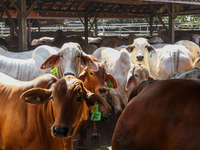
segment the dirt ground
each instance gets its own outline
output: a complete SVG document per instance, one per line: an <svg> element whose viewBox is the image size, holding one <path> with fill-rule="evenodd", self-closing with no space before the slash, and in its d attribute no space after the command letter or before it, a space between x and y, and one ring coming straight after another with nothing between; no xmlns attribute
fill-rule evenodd
<svg viewBox="0 0 200 150"><path fill-rule="evenodd" d="M93 141L91 137L92 137L92 130L93 126L92 121L88 120L87 125L87 130L86 137L84 142L86 150L111 150L111 142L114 129L115 125L117 121L117 116L114 112L114 110L112 107L112 111L108 113L107 119L103 119L97 123L98 131L99 136L97 141ZM74 150L77 150L78 136L79 135L76 135L73 142L74 146Z"/></svg>

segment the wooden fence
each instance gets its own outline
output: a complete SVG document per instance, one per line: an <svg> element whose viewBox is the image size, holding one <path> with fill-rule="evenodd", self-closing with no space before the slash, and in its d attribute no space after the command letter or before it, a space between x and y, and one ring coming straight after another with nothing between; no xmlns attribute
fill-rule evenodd
<svg viewBox="0 0 200 150"><path fill-rule="evenodd" d="M123 24L106 24L98 25L98 36L127 36L131 33L132 33L138 36L150 35L150 25L147 23L125 23ZM55 26L50 26L32 27L31 30L33 32L54 32L60 29L66 32L67 31L84 31L84 26L81 24L69 24L66 26L59 26L61 25ZM188 22L190 23L179 24L175 24L175 29L178 30L193 30L197 29L200 30L200 23L198 22L194 22L196 23ZM7 27L4 26L6 25L2 22L0 22L0 37L5 37L10 35L10 29ZM160 24L158 24L153 26L153 31L154 29L153 35L157 35L157 32L161 29L163 29L163 26ZM91 29L94 30L94 28Z"/></svg>

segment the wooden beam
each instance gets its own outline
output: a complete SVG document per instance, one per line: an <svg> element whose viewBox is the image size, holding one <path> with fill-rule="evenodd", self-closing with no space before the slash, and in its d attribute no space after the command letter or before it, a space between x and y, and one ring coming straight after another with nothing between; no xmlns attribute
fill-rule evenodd
<svg viewBox="0 0 200 150"><path fill-rule="evenodd" d="M25 15L26 13L26 0L18 0L18 6L20 9L22 13L22 15L19 14L18 17L18 26L19 30L18 41L18 49L19 47L18 51L20 52L28 49L27 34L27 19Z"/></svg>
<svg viewBox="0 0 200 150"><path fill-rule="evenodd" d="M173 44L174 44L175 40L175 26L174 28L175 24L175 5L173 4L168 4L170 5L169 9L170 7L171 15L169 15L169 35L170 43Z"/></svg>
<svg viewBox="0 0 200 150"><path fill-rule="evenodd" d="M178 5L178 8L175 14L176 18L177 17L183 6L184 5Z"/></svg>
<svg viewBox="0 0 200 150"><path fill-rule="evenodd" d="M154 18L153 15L150 15L149 23L150 25L150 36L153 36L153 22Z"/></svg>
<svg viewBox="0 0 200 150"><path fill-rule="evenodd" d="M33 9L37 3L38 1L39 0L35 0L31 6L29 8L25 15L25 17L27 17Z"/></svg>
<svg viewBox="0 0 200 150"><path fill-rule="evenodd" d="M88 16L87 11L84 15L84 19L85 25L84 23L85 33L85 41L87 45L88 43Z"/></svg>
<svg viewBox="0 0 200 150"><path fill-rule="evenodd" d="M78 10L80 10L87 1L88 0L83 0L77 9Z"/></svg>
<svg viewBox="0 0 200 150"><path fill-rule="evenodd" d="M162 20L161 16L159 16L161 15L157 13L155 8L154 8L153 4L150 3L150 7L154 13L154 15L158 17L159 20L165 29L168 30L168 29L165 24Z"/></svg>
<svg viewBox="0 0 200 150"><path fill-rule="evenodd" d="M95 22L95 23L98 16L98 14L96 14L95 18L92 23L90 22L91 25L90 25L89 32L93 26ZM89 21L90 21L90 20Z"/></svg>
<svg viewBox="0 0 200 150"><path fill-rule="evenodd" d="M141 2L142 3L146 1L153 2L168 3L174 3L175 5L175 3L179 4L183 4L196 5L200 5L200 1L196 0L140 0Z"/></svg>
<svg viewBox="0 0 200 150"><path fill-rule="evenodd" d="M0 0L0 3L9 20L13 29L14 29L16 36L18 35L18 30L15 23L12 18L8 10L8 9L5 4L3 0Z"/></svg>
<svg viewBox="0 0 200 150"><path fill-rule="evenodd" d="M22 15L21 11L15 3L11 0L9 0L11 3L16 9L19 14Z"/></svg>
<svg viewBox="0 0 200 150"><path fill-rule="evenodd" d="M100 2L104 3L119 4L127 4L136 5L140 5L149 4L149 2L141 0L89 0L87 1ZM164 4L158 1L155 2L154 0L154 3L159 4Z"/></svg>

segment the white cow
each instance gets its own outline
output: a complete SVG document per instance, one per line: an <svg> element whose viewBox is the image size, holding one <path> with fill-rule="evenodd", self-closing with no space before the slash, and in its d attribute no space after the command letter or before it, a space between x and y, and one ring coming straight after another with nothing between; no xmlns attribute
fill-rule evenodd
<svg viewBox="0 0 200 150"><path fill-rule="evenodd" d="M130 54L131 59L134 64L142 63L149 70L151 75L158 79L163 79L172 74L178 71L181 71L193 68L193 66L191 56L189 50L185 47L181 45L167 45L162 48L158 49L154 49L147 41L147 40L143 38L139 38L134 41L133 45L128 46L126 49L130 51L131 49L132 51Z"/></svg>
<svg viewBox="0 0 200 150"><path fill-rule="evenodd" d="M11 52L4 49L0 47L0 55L2 55L6 57L18 59L27 59L32 58L34 54L33 54L35 49L34 48L34 50L27 51L21 52ZM52 49L52 48L56 50L57 51L60 49L56 47L51 47L47 45L41 45L43 46L38 46L36 49L42 49L39 51L43 51L44 48L44 52L46 49Z"/></svg>
<svg viewBox="0 0 200 150"><path fill-rule="evenodd" d="M18 59L10 58L3 56L0 55L0 72L2 72L16 79L23 80L21 81L26 81L31 80L40 75L44 73L50 73L50 69L54 67L58 67L58 71L55 75L59 78L63 77L65 75L70 74L75 76L78 77L80 70L80 65L86 66L90 69L95 71L99 69L98 68L91 58L82 51L79 44L75 43L65 43L59 51L56 51L54 48L50 47L48 49L44 49L44 46L40 46L34 50L32 58L24 60L22 59ZM40 70L40 68L42 69L44 70Z"/></svg>
<svg viewBox="0 0 200 150"><path fill-rule="evenodd" d="M194 68L192 60L190 53L187 48L181 45L166 45L161 49L157 49L156 51L157 55L156 54L153 56L157 56L157 60L156 66L152 63L150 63L150 68L155 68L156 73L155 71L154 73L157 79L164 79L168 77L168 76L177 72L178 72ZM153 58L153 57L148 59L151 61L148 62L152 62L155 57ZM150 60L151 58L152 60Z"/></svg>
<svg viewBox="0 0 200 150"><path fill-rule="evenodd" d="M126 47L126 48L130 53L130 57L133 63L136 64L141 64L145 66L148 70L150 70L148 60L148 53L153 52L155 52L154 48L153 47L153 46L148 43L147 39L143 38L138 38L136 39L135 39L133 44Z"/></svg>
<svg viewBox="0 0 200 150"><path fill-rule="evenodd" d="M31 45L45 45L43 44L48 45L52 45L53 39L55 38L51 37L42 37L38 39L33 39L31 43Z"/></svg>
<svg viewBox="0 0 200 150"><path fill-rule="evenodd" d="M103 47L98 49L91 55L94 55L100 62L104 64L108 73L114 76L114 77L118 83L118 88L116 89L110 89L110 93L112 98L112 102L115 109L116 114L117 113L122 111L122 109L121 105L126 106L128 102L128 98L131 91L133 87L142 81L147 79L152 78L149 74L147 70L138 66L137 67L132 63L130 59L129 54L124 48L120 51L116 50L112 48L107 48ZM133 84L133 85L130 84L134 83Z"/></svg>
<svg viewBox="0 0 200 150"><path fill-rule="evenodd" d="M200 50L199 46L195 43L191 41L187 40L181 40L177 42L176 41L175 45L182 45L186 47L190 52L191 56L193 62L195 62L195 61L199 56L200 58Z"/></svg>

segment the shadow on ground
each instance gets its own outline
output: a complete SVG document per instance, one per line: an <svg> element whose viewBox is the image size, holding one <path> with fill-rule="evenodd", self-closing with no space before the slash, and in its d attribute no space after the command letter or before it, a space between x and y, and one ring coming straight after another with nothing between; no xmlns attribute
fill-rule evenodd
<svg viewBox="0 0 200 150"><path fill-rule="evenodd" d="M108 115L107 119L103 119L97 123L98 128L99 132L98 132L99 134L98 141L92 141L92 130L93 126L92 121L88 120L87 125L87 130L86 137L84 142L86 150L109 150L108 146L109 147L111 147L111 142L114 129L115 125L117 121L117 114L116 116L112 107L112 111L108 113ZM74 144L74 150L77 150L78 136L79 135L77 133L74 139L73 146ZM78 131L76 132L78 133Z"/></svg>

